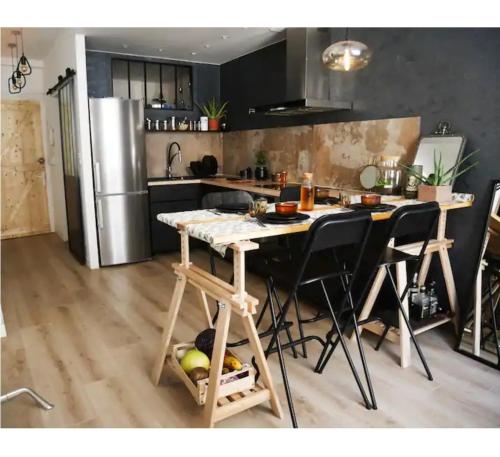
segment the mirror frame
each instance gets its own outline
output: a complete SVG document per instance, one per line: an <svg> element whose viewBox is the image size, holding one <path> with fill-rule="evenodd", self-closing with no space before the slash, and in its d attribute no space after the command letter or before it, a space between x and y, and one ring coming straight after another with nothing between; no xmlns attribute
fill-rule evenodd
<svg viewBox="0 0 500 457"><path fill-rule="evenodd" d="M462 313L460 321L461 332L456 345L455 350L461 354L500 371L500 357L496 364L486 359L460 348L461 343L464 335L465 325L467 321L467 316L472 308L473 310L476 295L474 286L470 299L468 301L468 308ZM480 249L474 272L474 285L478 274L484 254L485 243L489 226L489 220L495 199L495 193L500 190L500 179L495 179L490 182L489 190L490 188L490 202L488 206L488 210L483 219L484 230L482 235Z"/></svg>
<svg viewBox="0 0 500 457"><path fill-rule="evenodd" d="M457 158L455 165L462 159L465 148L467 142L467 138L463 135L454 133L452 134L432 134L421 136L418 142L416 150L414 159L412 165L417 164L416 161L419 148L421 143L423 139L442 138L461 138L461 143ZM449 184L453 187L456 177Z"/></svg>

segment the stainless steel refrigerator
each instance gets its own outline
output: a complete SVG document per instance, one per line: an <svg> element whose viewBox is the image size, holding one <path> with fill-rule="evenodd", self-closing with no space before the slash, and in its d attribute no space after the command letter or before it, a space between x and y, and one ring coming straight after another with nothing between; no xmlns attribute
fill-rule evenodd
<svg viewBox="0 0 500 457"><path fill-rule="evenodd" d="M116 98L91 98L89 101L96 210L100 262L101 266L106 266L125 263L137 262L151 258L146 160L144 140L144 109L141 101Z"/></svg>

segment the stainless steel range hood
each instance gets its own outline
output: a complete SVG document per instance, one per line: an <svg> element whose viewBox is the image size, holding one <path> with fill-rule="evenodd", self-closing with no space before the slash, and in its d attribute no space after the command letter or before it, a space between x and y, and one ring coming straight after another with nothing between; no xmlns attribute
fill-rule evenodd
<svg viewBox="0 0 500 457"><path fill-rule="evenodd" d="M308 28L288 28L286 32L286 99L280 103L254 107L249 109L249 114L262 113L260 114L287 116L352 109L352 102L334 100L331 93L330 84L329 70L324 66L321 59L323 50L331 44L328 29Z"/></svg>

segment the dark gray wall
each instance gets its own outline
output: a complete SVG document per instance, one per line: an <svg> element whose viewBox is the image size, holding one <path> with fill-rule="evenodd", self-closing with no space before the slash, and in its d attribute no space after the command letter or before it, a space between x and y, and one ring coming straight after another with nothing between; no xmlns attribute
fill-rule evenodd
<svg viewBox="0 0 500 457"><path fill-rule="evenodd" d="M489 201L490 180L500 177L500 29L351 29L351 38L365 42L373 51L373 58L369 66L358 72L344 74L331 72L332 87L337 90L339 99L354 101L354 111L285 118L248 115L248 107L256 105L282 101L285 89L285 63L286 43L282 42L227 63L221 66L221 99L229 101L229 128L233 130L420 115L422 119L422 134L429 133L438 121L443 119L451 121L457 131L466 135L468 139L467 152L480 148L479 165L456 182L454 191L475 193L476 199L473 208L453 211L449 214L448 236L455 239L455 248L450 251L461 304L469 301L474 273L475 259L478 255L482 232L482 225ZM343 38L344 30L331 29L332 41Z"/></svg>
<svg viewBox="0 0 500 457"><path fill-rule="evenodd" d="M214 97L218 100L220 99L220 66L207 64L189 63L163 59L164 60L148 58L128 56L92 51L86 51L87 65L88 97L108 97L112 96L112 83L111 62L112 58L124 58L132 60L134 59L151 62L157 62L179 64L192 66L193 82L193 100L198 103L201 104ZM183 117L185 116L191 120L199 119L200 114L199 110L195 105L193 111L159 110L146 109L144 114L152 119L166 119L170 116Z"/></svg>

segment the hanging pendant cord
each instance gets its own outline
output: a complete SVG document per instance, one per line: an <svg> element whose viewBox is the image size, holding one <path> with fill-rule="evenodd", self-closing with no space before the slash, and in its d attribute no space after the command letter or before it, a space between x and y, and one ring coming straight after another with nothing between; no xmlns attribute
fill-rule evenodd
<svg viewBox="0 0 500 457"><path fill-rule="evenodd" d="M22 55L24 55L24 44L23 33L23 29L21 29L21 43Z"/></svg>

